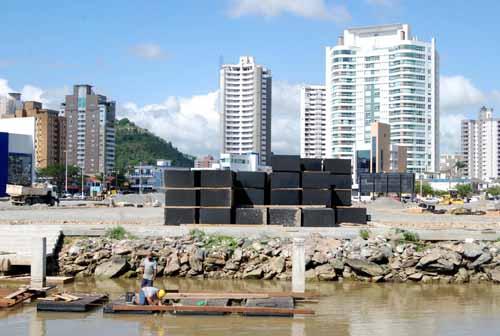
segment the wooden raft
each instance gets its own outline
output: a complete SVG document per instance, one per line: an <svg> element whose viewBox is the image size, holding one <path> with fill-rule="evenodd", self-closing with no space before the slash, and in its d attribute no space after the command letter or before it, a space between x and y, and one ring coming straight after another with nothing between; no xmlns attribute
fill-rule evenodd
<svg viewBox="0 0 500 336"><path fill-rule="evenodd" d="M115 312L125 311L130 312L134 311L141 312L147 311L158 312L206 312L229 313L250 313L254 314L297 315L295 314L304 315L314 315L314 311L310 309L284 308L258 307L230 306L194 306L174 305L152 306L131 305L125 304L124 305L116 304L109 307Z"/></svg>
<svg viewBox="0 0 500 336"><path fill-rule="evenodd" d="M56 294L51 297L42 299L37 302L37 311L73 312L84 312L101 305L107 301L108 297L107 295L99 294L73 294L64 293L60 294Z"/></svg>
<svg viewBox="0 0 500 336"><path fill-rule="evenodd" d="M0 308L8 308L12 307L29 299L33 298L37 292L31 291L27 288L23 288L13 292L8 289L0 289Z"/></svg>

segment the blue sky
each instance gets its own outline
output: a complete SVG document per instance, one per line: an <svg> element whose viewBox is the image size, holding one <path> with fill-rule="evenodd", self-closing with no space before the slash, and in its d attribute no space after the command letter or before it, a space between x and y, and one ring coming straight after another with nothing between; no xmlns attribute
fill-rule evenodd
<svg viewBox="0 0 500 336"><path fill-rule="evenodd" d="M297 87L302 83L322 83L324 79L324 46L335 44L337 36L347 27L391 23L410 23L414 35L426 41L435 36L441 59L441 75L445 81L442 114L456 124L458 116L472 116L482 103L493 104L500 101L500 86L498 82L500 45L498 36L500 3L496 1L437 1L369 0L347 1L313 0L200 0L169 1L165 0L123 1L23 0L3 0L0 26L4 32L0 46L0 79L4 79L4 87L34 95L50 105L55 105L74 84L83 82L95 85L98 91L118 101L121 115L126 115L170 140L184 150L197 154L217 151L216 141L206 141L217 133L213 113L218 85L218 66L221 58L227 63L236 62L240 55L254 55L258 62L271 68L276 87L275 125L297 129ZM207 130L197 139L179 135L179 127L202 127ZM280 144L277 136L276 149L297 151L298 134L291 132L294 137ZM442 132L447 141L458 134L445 128ZM444 142L444 150L456 150L455 144ZM187 115L199 121L190 124Z"/></svg>

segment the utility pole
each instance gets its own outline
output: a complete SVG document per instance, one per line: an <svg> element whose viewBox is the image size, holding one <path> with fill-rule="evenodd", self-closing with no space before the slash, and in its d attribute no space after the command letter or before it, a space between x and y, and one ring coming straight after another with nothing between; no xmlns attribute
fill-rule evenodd
<svg viewBox="0 0 500 336"><path fill-rule="evenodd" d="M82 165L81 170L81 197L83 200L84 196L84 169Z"/></svg>
<svg viewBox="0 0 500 336"><path fill-rule="evenodd" d="M420 195L422 199L423 197L423 175L421 172L420 177Z"/></svg>
<svg viewBox="0 0 500 336"><path fill-rule="evenodd" d="M139 169L139 194L142 195L142 162L140 162Z"/></svg>
<svg viewBox="0 0 500 336"><path fill-rule="evenodd" d="M69 193L68 192L68 165L67 150L64 150L65 156L65 194Z"/></svg>

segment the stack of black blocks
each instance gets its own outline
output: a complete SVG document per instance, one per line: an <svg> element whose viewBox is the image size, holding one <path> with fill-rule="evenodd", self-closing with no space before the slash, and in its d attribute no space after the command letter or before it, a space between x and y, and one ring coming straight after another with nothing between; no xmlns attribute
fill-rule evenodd
<svg viewBox="0 0 500 336"><path fill-rule="evenodd" d="M166 189L165 196L165 225L193 224L198 222L199 218L199 204L200 202L199 181L200 176L198 171L182 170L165 170L165 185Z"/></svg>
<svg viewBox="0 0 500 336"><path fill-rule="evenodd" d="M202 170L200 173L200 197L199 224L232 224L233 191L232 190L234 178L234 172L227 170Z"/></svg>
<svg viewBox="0 0 500 336"><path fill-rule="evenodd" d="M267 211L263 206L268 203L267 187L268 185L267 173L263 172L235 172L234 189L234 206L235 224L267 224Z"/></svg>
<svg viewBox="0 0 500 336"><path fill-rule="evenodd" d="M301 174L300 157L297 155L272 155L272 165L273 171L270 175L270 205L297 205L301 204L302 195L301 180Z"/></svg>

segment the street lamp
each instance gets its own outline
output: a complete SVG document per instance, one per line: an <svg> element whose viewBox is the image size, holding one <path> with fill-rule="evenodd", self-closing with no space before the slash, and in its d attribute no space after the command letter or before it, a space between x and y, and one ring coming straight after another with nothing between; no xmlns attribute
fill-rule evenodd
<svg viewBox="0 0 500 336"><path fill-rule="evenodd" d="M84 196L84 169L82 165L81 170L81 197L83 200Z"/></svg>

